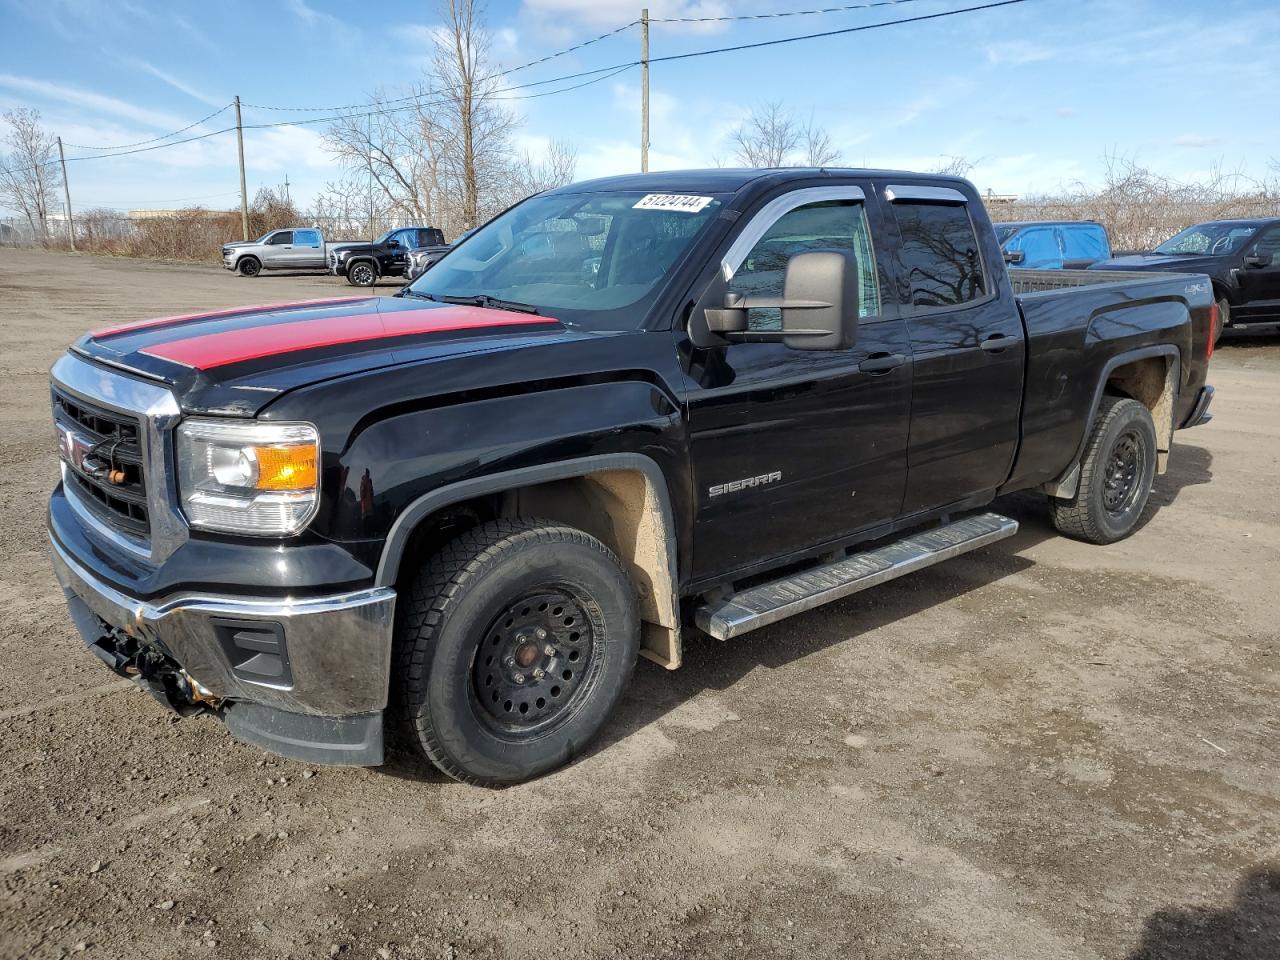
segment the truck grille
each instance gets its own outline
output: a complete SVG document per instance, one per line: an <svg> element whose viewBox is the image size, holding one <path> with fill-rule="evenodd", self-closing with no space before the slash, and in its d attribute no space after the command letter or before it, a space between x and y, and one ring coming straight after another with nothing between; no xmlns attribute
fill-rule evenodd
<svg viewBox="0 0 1280 960"><path fill-rule="evenodd" d="M55 421L73 429L91 443L95 461L106 464L117 477L116 483L103 476L95 476L72 463L67 463L66 477L82 503L107 524L136 537L148 538L150 534L144 461L140 440L141 426L137 418L93 405L55 389L53 395Z"/></svg>

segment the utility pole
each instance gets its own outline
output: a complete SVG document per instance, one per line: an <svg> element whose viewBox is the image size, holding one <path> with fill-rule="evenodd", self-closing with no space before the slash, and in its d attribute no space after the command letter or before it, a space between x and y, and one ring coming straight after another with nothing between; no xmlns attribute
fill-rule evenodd
<svg viewBox="0 0 1280 960"><path fill-rule="evenodd" d="M242 227L242 239L247 242L249 238L249 230L247 196L242 125L240 99L238 95L234 99L238 150L241 203Z"/></svg>
<svg viewBox="0 0 1280 960"><path fill-rule="evenodd" d="M648 172L649 126L649 12L647 7L641 10L641 26L642 30L641 51L642 81L642 123L641 146L641 172Z"/></svg>
<svg viewBox="0 0 1280 960"><path fill-rule="evenodd" d="M65 209L68 228L68 237L71 251L75 252L74 224L65 161L62 139L58 135L57 140L64 187Z"/></svg>

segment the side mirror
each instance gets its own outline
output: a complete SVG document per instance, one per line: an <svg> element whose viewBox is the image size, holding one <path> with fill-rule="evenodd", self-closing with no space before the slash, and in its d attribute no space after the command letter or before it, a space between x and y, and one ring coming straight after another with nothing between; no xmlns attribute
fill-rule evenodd
<svg viewBox="0 0 1280 960"><path fill-rule="evenodd" d="M791 256L786 267L783 297L746 297L728 294L723 308L706 310L706 321L709 332L735 342L781 342L789 348L800 350L835 350L851 347L856 340L859 305L858 266L848 253L841 251L811 251ZM781 309L782 331L752 331L748 329L748 312L752 309Z"/></svg>
<svg viewBox="0 0 1280 960"><path fill-rule="evenodd" d="M1269 254L1260 254L1256 253L1245 257L1244 261L1244 265L1249 268L1263 268L1271 265L1273 261L1273 255Z"/></svg>
<svg viewBox="0 0 1280 960"><path fill-rule="evenodd" d="M1025 252L1021 250L1010 250L1004 252L1004 259L1007 264L1013 265L1022 264L1025 260Z"/></svg>

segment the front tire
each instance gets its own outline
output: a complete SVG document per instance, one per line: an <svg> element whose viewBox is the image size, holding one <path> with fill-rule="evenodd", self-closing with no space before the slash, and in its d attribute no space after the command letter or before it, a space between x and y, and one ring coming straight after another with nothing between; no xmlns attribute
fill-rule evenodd
<svg viewBox="0 0 1280 960"><path fill-rule="evenodd" d="M396 642L398 699L407 738L445 774L464 782L495 787L525 781L565 764L595 737L617 704L633 673L639 648L639 624L635 590L616 556L602 542L575 528L547 521L497 520L465 532L429 560L415 576L399 612Z"/></svg>
<svg viewBox="0 0 1280 960"><path fill-rule="evenodd" d="M1154 477L1158 450L1154 424L1147 406L1129 397L1103 396L1083 458L1076 496L1072 500L1052 499L1051 504L1053 521L1059 531L1073 538L1096 544L1109 544L1124 538L1133 532L1148 501Z"/></svg>
<svg viewBox="0 0 1280 960"><path fill-rule="evenodd" d="M349 284L361 287L373 287L379 277L372 263L365 261L359 261L348 266L346 277Z"/></svg>
<svg viewBox="0 0 1280 960"><path fill-rule="evenodd" d="M248 256L237 262L237 271L241 276L250 278L258 276L261 270L261 263L256 257Z"/></svg>

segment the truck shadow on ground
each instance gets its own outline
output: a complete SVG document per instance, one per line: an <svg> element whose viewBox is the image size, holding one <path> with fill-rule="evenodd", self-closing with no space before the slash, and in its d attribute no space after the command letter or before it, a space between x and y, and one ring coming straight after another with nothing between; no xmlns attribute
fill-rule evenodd
<svg viewBox="0 0 1280 960"><path fill-rule="evenodd" d="M726 691L756 668L776 669L841 643L857 643L859 636L913 616L1036 565L1023 554L1047 539L1060 536L1052 523L1047 498L1039 492L1026 491L998 499L990 509L1019 521L1019 533L1012 538L728 642L715 641L690 626L685 629L685 663L678 671L667 671L642 659L637 667L633 682L613 718L582 756L593 756L655 722L706 690ZM1213 455L1203 448L1179 442L1168 473L1155 479L1151 503L1138 528L1150 520L1157 507L1170 505L1185 487L1210 482ZM447 779L404 743L391 742L383 772L393 777L442 783Z"/></svg>
<svg viewBox="0 0 1280 960"><path fill-rule="evenodd" d="M1224 909L1194 907L1160 910L1146 920L1140 943L1127 955L1126 960L1273 960L1280 955L1280 871L1273 866L1252 869L1238 882L1233 902Z"/></svg>

